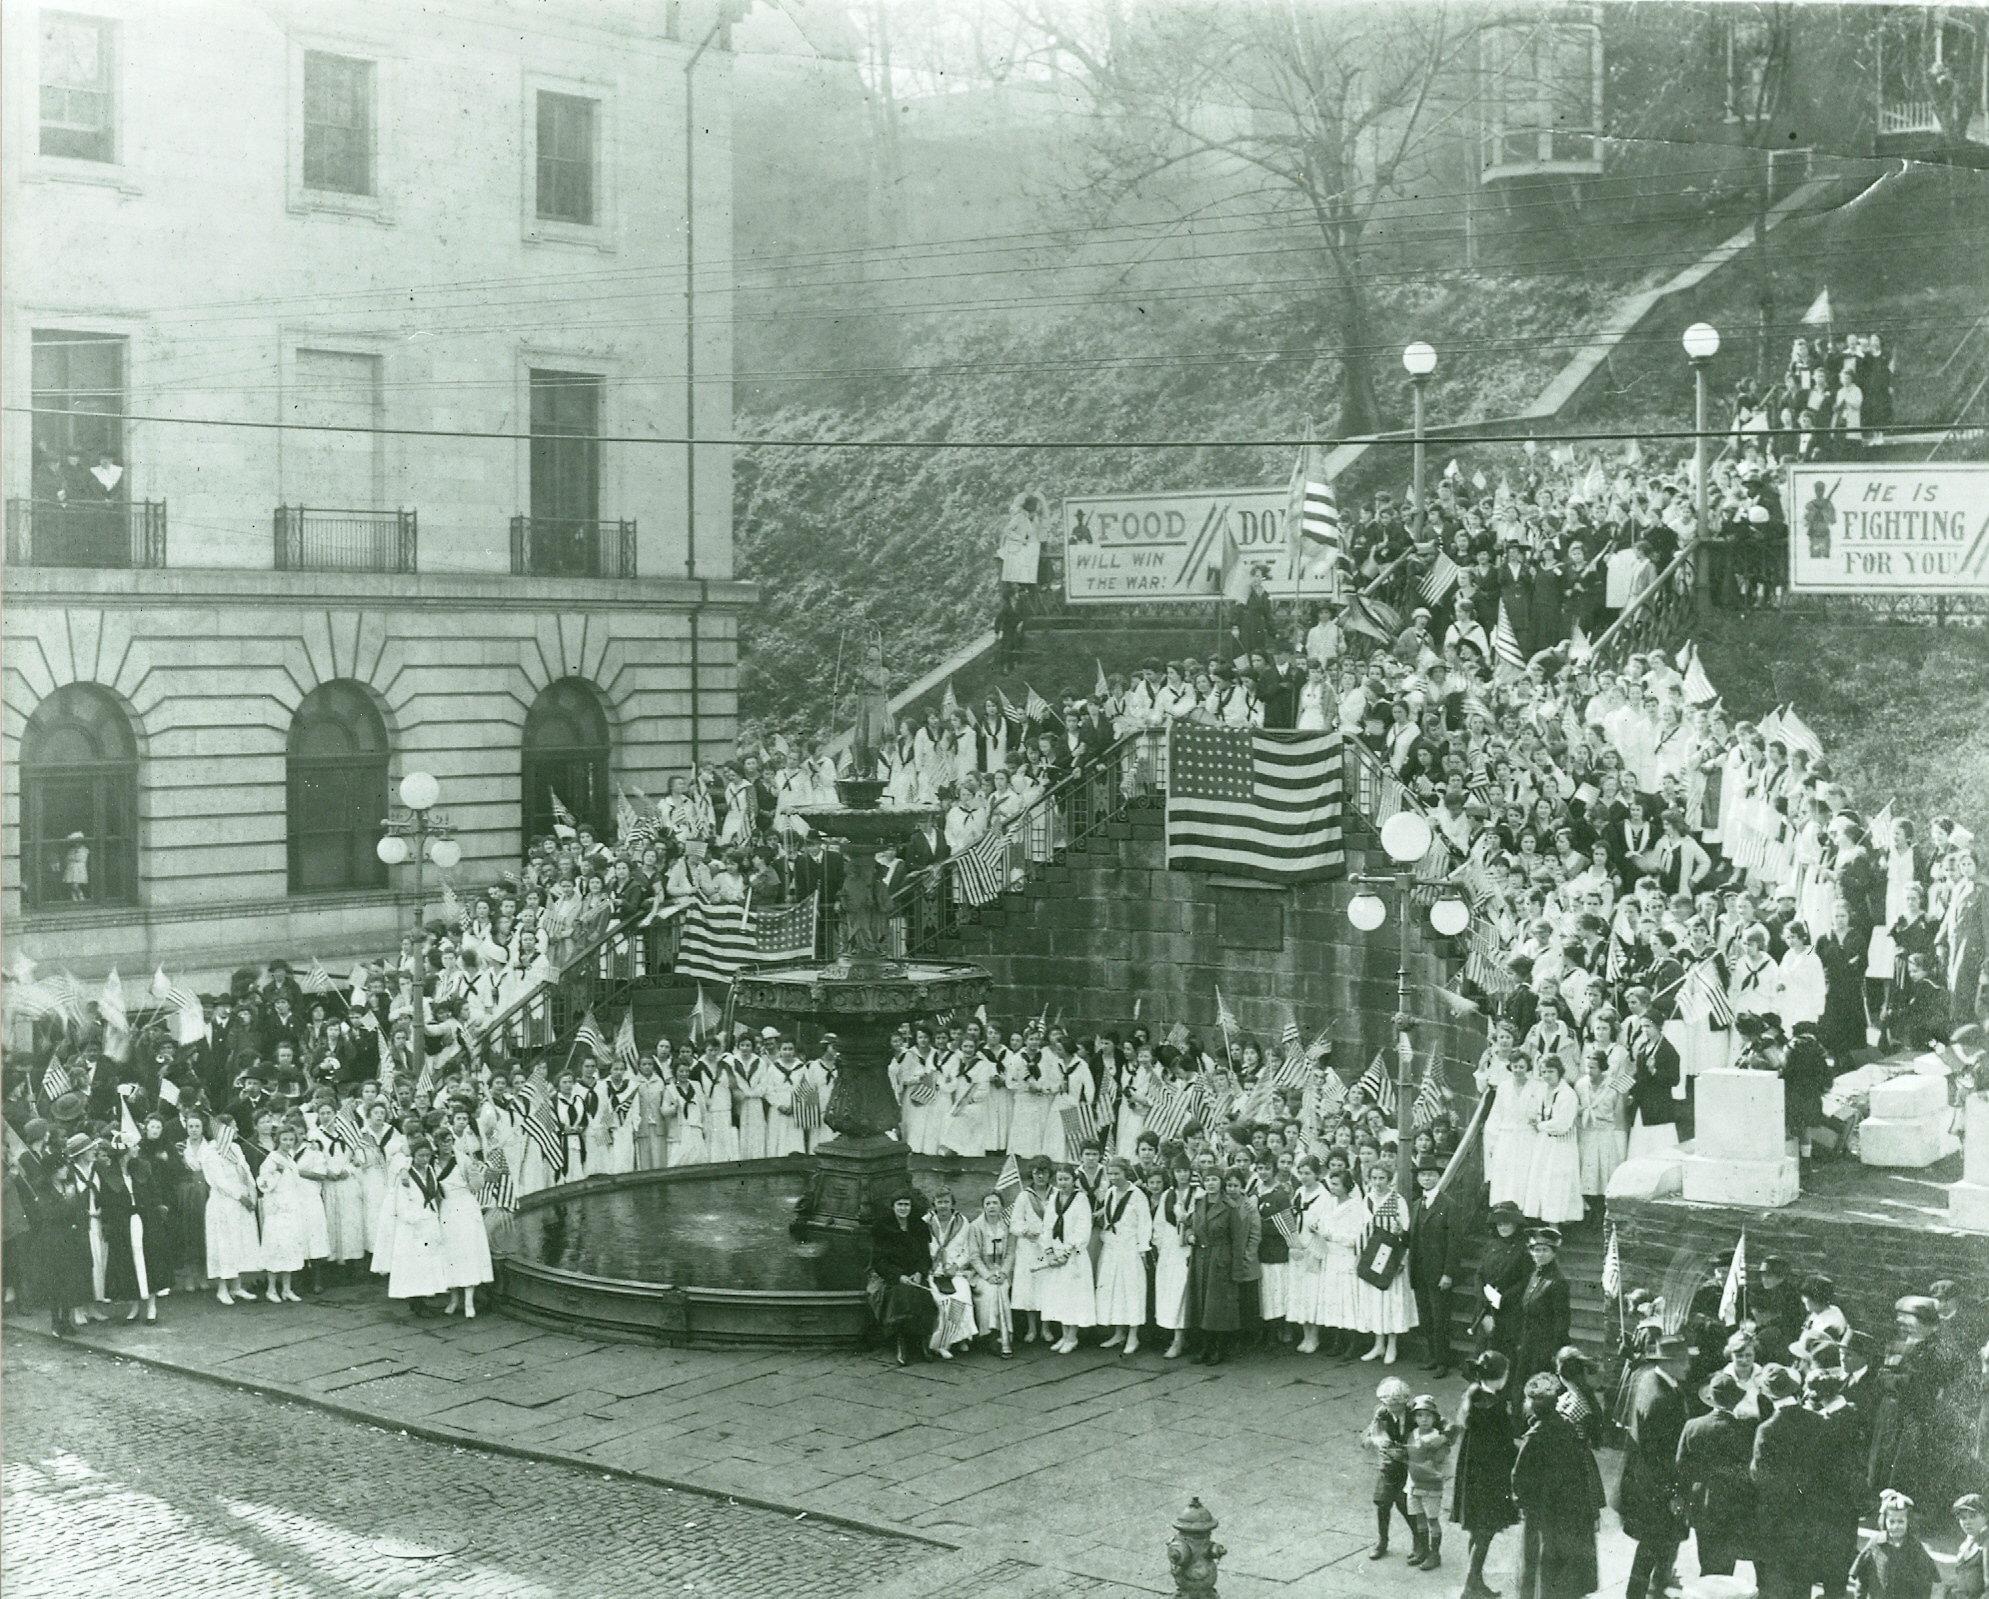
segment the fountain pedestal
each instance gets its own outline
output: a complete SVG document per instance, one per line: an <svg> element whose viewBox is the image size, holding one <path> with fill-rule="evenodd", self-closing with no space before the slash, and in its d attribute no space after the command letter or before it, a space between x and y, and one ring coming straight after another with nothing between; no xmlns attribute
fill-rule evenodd
<svg viewBox="0 0 1989 1599"><path fill-rule="evenodd" d="M882 781L866 778L838 781L839 806L802 812L811 829L843 841L844 884L840 902L842 956L834 962L777 967L743 973L734 980L733 1003L742 1016L806 1024L836 1034L841 1057L824 1121L838 1136L815 1148L813 1179L798 1222L809 1228L840 1231L866 1230L897 1195L911 1191L908 1148L893 1134L901 1122L898 1101L889 1079L891 1035L900 1022L941 1012L968 1013L985 1000L990 978L983 969L969 965L900 960L890 957L891 909L876 854L885 845L902 843L937 815L931 811L879 808Z"/></svg>

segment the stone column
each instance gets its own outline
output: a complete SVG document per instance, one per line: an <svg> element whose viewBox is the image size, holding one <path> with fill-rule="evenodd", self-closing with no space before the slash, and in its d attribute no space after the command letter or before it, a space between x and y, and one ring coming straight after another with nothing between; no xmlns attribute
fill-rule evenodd
<svg viewBox="0 0 1989 1599"><path fill-rule="evenodd" d="M1989 1233L1989 1093L1974 1092L1964 1102L1963 1179L1949 1189L1949 1215L1951 1225L1970 1232Z"/></svg>

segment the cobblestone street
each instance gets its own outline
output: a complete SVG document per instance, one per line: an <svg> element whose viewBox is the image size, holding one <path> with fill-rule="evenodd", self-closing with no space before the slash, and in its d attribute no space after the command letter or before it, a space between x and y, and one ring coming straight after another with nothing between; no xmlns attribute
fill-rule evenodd
<svg viewBox="0 0 1989 1599"><path fill-rule="evenodd" d="M11 1599L129 1591L214 1598L364 1594L418 1599L557 1599L868 1594L941 1553L929 1547L611 1477L432 1443L136 1365L57 1349L32 1338L10 1338L3 1369L7 1404L3 1586Z"/></svg>

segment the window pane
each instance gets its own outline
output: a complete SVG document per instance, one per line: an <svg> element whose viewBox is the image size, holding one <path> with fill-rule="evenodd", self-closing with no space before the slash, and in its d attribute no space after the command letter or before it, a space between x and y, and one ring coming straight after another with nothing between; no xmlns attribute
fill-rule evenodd
<svg viewBox="0 0 1989 1599"><path fill-rule="evenodd" d="M596 103L590 99L540 91L537 97L537 214L542 218L591 225L594 221L594 158Z"/></svg>
<svg viewBox="0 0 1989 1599"><path fill-rule="evenodd" d="M377 887L383 885L386 873L375 852L380 820L386 809L386 768L384 763L350 762L331 764L293 760L290 769L288 824L292 860L291 887L293 893Z"/></svg>
<svg viewBox="0 0 1989 1599"><path fill-rule="evenodd" d="M304 182L306 187L362 195L372 193L372 121L373 63L322 52L306 52L304 66Z"/></svg>
<svg viewBox="0 0 1989 1599"><path fill-rule="evenodd" d="M40 103L40 150L43 155L108 162L114 158L110 23L94 18L45 14L42 21Z"/></svg>
<svg viewBox="0 0 1989 1599"><path fill-rule="evenodd" d="M535 520L593 522L599 515L599 431L601 380L595 376L534 370L531 374L531 514ZM549 559L556 556L555 544L541 543L535 534L535 551L543 549ZM575 561L591 559L590 552L577 549L567 552ZM583 569L561 565L560 570Z"/></svg>

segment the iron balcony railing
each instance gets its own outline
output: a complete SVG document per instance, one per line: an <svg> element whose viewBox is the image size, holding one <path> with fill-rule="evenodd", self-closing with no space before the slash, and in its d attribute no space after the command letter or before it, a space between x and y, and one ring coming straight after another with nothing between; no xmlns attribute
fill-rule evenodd
<svg viewBox="0 0 1989 1599"><path fill-rule="evenodd" d="M76 502L17 499L6 502L5 551L8 562L26 565L109 568L158 568L166 565L166 505L164 501L134 501Z"/></svg>
<svg viewBox="0 0 1989 1599"><path fill-rule="evenodd" d="M418 561L417 513L411 509L391 510L328 509L281 505L274 513L274 566L279 571L342 571L415 573Z"/></svg>
<svg viewBox="0 0 1989 1599"><path fill-rule="evenodd" d="M511 525L512 575L629 578L637 576L636 538L637 524L633 519L607 520L534 517L514 515Z"/></svg>

